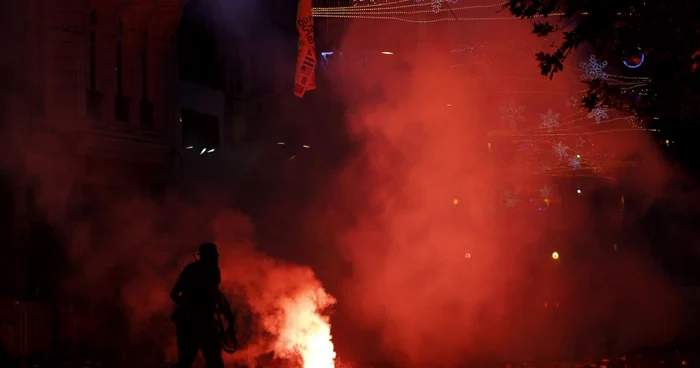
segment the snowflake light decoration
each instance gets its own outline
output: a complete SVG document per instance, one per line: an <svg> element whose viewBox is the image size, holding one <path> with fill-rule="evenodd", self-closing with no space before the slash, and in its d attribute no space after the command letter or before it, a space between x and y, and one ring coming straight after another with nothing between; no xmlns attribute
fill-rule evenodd
<svg viewBox="0 0 700 368"><path fill-rule="evenodd" d="M574 156L576 157L572 157L569 161L569 165L573 168L576 169L581 168L581 158L578 156Z"/></svg>
<svg viewBox="0 0 700 368"><path fill-rule="evenodd" d="M443 3L448 3L446 2L455 3L458 1L456 0L431 0L432 2L432 6L433 12L437 14L438 13L442 10ZM421 2L424 0L416 0L416 2Z"/></svg>
<svg viewBox="0 0 700 368"><path fill-rule="evenodd" d="M530 141L525 141L521 142L517 149L518 153L531 153L535 147L535 145Z"/></svg>
<svg viewBox="0 0 700 368"><path fill-rule="evenodd" d="M586 142L586 141L583 137L579 136L578 136L576 140L576 147L580 148L584 146Z"/></svg>
<svg viewBox="0 0 700 368"><path fill-rule="evenodd" d="M560 126L559 119L561 114L557 113L555 114L550 108L547 113L540 115L542 121L540 126L545 129L550 133L556 128Z"/></svg>
<svg viewBox="0 0 700 368"><path fill-rule="evenodd" d="M639 124L639 120L637 117L633 116L629 116L625 118L625 121L629 123L631 125L636 128L640 129L643 127Z"/></svg>
<svg viewBox="0 0 700 368"><path fill-rule="evenodd" d="M569 98L566 103L566 106L571 107L580 107L580 101L579 97L575 96L573 96Z"/></svg>
<svg viewBox="0 0 700 368"><path fill-rule="evenodd" d="M607 113L607 108L603 107L595 107L597 108L593 108L588 114L587 117L596 121L596 123L600 123L602 119L607 119L610 117Z"/></svg>
<svg viewBox="0 0 700 368"><path fill-rule="evenodd" d="M514 101L511 101L509 105L505 107L500 108L500 112L504 114L502 118L508 122L511 128L515 128L518 122L523 122L526 120L522 113L525 111L525 106L517 106Z"/></svg>
<svg viewBox="0 0 700 368"><path fill-rule="evenodd" d="M507 192L504 196L504 204L506 207L511 208L515 207L515 206L521 201L517 199L513 193Z"/></svg>
<svg viewBox="0 0 700 368"><path fill-rule="evenodd" d="M522 164L524 164L528 162L532 159L535 154L535 147L533 143L529 141L524 141L518 145L517 150L517 161Z"/></svg>
<svg viewBox="0 0 700 368"><path fill-rule="evenodd" d="M540 191L540 194L543 199L547 199L551 197L552 192L552 188L550 186L546 185L538 191Z"/></svg>
<svg viewBox="0 0 700 368"><path fill-rule="evenodd" d="M583 69L583 73L581 76L581 80L586 81L590 81L598 79L602 79L603 80L608 79L608 75L603 69L608 65L607 61L598 61L595 55L591 55L589 62L583 62L578 65Z"/></svg>
<svg viewBox="0 0 700 368"><path fill-rule="evenodd" d="M484 44L477 42L478 43L470 44L466 44L452 45L450 52L455 53L461 52L474 53L479 49L480 49L484 48Z"/></svg>
<svg viewBox="0 0 700 368"><path fill-rule="evenodd" d="M569 154L568 153L569 149L570 148L560 141L553 146L554 153L560 161L562 161L567 158L568 158Z"/></svg>

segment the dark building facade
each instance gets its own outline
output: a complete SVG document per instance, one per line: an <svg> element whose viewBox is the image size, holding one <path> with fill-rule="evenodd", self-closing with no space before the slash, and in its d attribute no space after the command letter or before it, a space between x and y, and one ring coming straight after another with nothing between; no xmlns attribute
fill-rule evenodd
<svg viewBox="0 0 700 368"><path fill-rule="evenodd" d="M69 266L68 243L76 240L73 231L99 211L99 204L106 204L125 195L149 195L160 190L177 178L178 161L177 146L177 53L176 30L185 0L141 1L99 0L89 1L55 0L31 0L19 2L3 2L0 11L2 22L0 36L4 49L0 59L2 143L3 156L2 165L2 249L0 295L4 296L0 318L14 324L3 330L3 340L13 352L20 354L49 349L55 329L49 322L59 311L49 311L40 302L26 301L56 298L59 282Z"/></svg>

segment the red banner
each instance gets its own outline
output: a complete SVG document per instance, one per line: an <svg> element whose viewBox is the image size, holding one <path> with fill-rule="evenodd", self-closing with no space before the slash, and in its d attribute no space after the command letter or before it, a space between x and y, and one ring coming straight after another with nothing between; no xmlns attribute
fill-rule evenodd
<svg viewBox="0 0 700 368"><path fill-rule="evenodd" d="M296 66L294 93L297 97L303 97L306 91L315 90L315 79L316 57L314 34L312 6L312 0L299 0L297 16L297 29L299 33L297 67Z"/></svg>

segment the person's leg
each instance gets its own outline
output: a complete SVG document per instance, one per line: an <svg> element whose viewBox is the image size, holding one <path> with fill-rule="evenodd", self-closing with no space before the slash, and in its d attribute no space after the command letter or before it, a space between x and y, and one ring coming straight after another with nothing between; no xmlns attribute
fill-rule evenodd
<svg viewBox="0 0 700 368"><path fill-rule="evenodd" d="M176 324L176 332L178 352L178 361L173 366L173 368L190 368L193 364L199 349L198 348L196 333L192 322L181 321Z"/></svg>
<svg viewBox="0 0 700 368"><path fill-rule="evenodd" d="M207 368L224 368L224 365L222 355L222 349L220 343L213 343L209 342L209 343L203 345L201 351L206 363Z"/></svg>
<svg viewBox="0 0 700 368"><path fill-rule="evenodd" d="M220 338L215 323L204 323L201 327L199 338L200 345L199 346L202 352L207 368L224 368L224 365L222 357L222 348Z"/></svg>

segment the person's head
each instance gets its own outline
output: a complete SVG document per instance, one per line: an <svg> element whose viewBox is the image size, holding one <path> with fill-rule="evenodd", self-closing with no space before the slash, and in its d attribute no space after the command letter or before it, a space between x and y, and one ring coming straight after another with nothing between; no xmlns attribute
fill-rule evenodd
<svg viewBox="0 0 700 368"><path fill-rule="evenodd" d="M218 260L219 256L218 252L217 247L214 243L209 242L199 245L199 256L201 261L207 263L214 264L218 264Z"/></svg>

